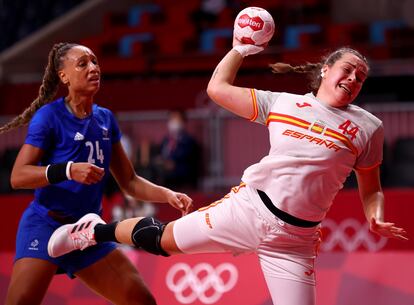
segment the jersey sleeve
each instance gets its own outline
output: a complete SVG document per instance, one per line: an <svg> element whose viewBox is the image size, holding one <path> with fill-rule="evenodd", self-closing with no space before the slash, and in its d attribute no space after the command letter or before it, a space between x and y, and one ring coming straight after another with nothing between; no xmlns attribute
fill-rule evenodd
<svg viewBox="0 0 414 305"><path fill-rule="evenodd" d="M261 90L255 89L251 89L252 97L254 105L255 114L251 121L256 122L260 124L266 125L266 123L270 110L281 94L282 93Z"/></svg>
<svg viewBox="0 0 414 305"><path fill-rule="evenodd" d="M50 114L51 113L44 108L40 108L40 109L36 111L29 124L28 130L25 141L25 144L29 144L44 150L48 149L53 140L53 130L52 125L53 119Z"/></svg>
<svg viewBox="0 0 414 305"><path fill-rule="evenodd" d="M365 170L373 168L381 164L382 162L383 154L384 132L382 123L376 130L362 152L357 159L355 167L356 170Z"/></svg>
<svg viewBox="0 0 414 305"><path fill-rule="evenodd" d="M111 111L109 111L111 123L111 140L112 144L114 144L120 141L122 136L119 126L115 118L115 117Z"/></svg>

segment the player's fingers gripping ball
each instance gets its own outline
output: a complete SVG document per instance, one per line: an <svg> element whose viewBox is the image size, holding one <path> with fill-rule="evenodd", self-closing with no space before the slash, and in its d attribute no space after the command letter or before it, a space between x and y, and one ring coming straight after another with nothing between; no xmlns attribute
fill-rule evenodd
<svg viewBox="0 0 414 305"><path fill-rule="evenodd" d="M248 7L240 11L235 20L234 27L234 37L243 44L247 44L251 45L260 46L267 44L273 36L275 31L275 24L273 19L269 12L262 8L256 7Z"/></svg>

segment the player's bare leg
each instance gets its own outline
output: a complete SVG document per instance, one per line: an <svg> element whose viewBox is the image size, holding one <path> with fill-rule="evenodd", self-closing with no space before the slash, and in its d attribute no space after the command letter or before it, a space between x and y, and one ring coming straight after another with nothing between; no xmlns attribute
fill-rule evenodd
<svg viewBox="0 0 414 305"><path fill-rule="evenodd" d="M123 304L134 305L154 305L157 303L134 266L121 250L116 249L102 259L90 266L76 273L76 276L93 291L111 301L111 303L119 305Z"/></svg>
<svg viewBox="0 0 414 305"><path fill-rule="evenodd" d="M124 220L119 222L115 230L115 236L119 243L126 244L131 246L135 246L132 240L132 232L137 223L145 217L135 217L137 218L132 218Z"/></svg>
<svg viewBox="0 0 414 305"><path fill-rule="evenodd" d="M174 221L167 224L164 230L161 241L161 246L164 250L165 251L171 255L175 254L179 254L183 253L178 247L174 237L173 230L175 223L175 221Z"/></svg>
<svg viewBox="0 0 414 305"><path fill-rule="evenodd" d="M50 283L57 270L57 266L47 261L35 258L21 258L15 262L5 302L6 305L23 304L32 305L41 304Z"/></svg>

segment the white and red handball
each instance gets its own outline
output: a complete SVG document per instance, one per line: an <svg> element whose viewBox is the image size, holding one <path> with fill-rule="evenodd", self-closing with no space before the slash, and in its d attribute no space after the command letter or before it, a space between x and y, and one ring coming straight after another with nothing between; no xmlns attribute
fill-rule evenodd
<svg viewBox="0 0 414 305"><path fill-rule="evenodd" d="M265 44L270 41L275 31L275 24L273 19L269 12L262 8L256 7L248 7L240 11L235 20L234 27L234 34L235 38L244 44L250 44L258 46Z"/></svg>

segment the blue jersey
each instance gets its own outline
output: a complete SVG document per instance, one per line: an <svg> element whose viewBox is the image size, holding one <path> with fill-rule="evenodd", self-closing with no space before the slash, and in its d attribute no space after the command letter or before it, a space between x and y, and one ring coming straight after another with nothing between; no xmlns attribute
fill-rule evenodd
<svg viewBox="0 0 414 305"><path fill-rule="evenodd" d="M70 180L36 189L34 202L43 206L50 210L57 211L78 218L90 212L101 213L101 203L104 185L109 173L112 145L120 141L121 135L119 128L111 111L94 104L92 114L83 119L76 118L66 107L63 97L55 101L45 105L37 110L30 123L25 143L42 149L45 153L39 165L53 164L70 161L77 162L88 162L105 169L105 176L100 182L90 185L83 184Z"/></svg>

